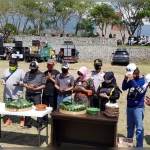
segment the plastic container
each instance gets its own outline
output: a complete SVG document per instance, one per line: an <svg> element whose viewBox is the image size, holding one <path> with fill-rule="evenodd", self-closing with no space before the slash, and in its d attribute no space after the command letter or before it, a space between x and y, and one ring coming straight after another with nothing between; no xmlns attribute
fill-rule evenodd
<svg viewBox="0 0 150 150"><path fill-rule="evenodd" d="M91 107L87 108L87 110L88 114L93 115L97 115L99 113L100 109L98 108Z"/></svg>

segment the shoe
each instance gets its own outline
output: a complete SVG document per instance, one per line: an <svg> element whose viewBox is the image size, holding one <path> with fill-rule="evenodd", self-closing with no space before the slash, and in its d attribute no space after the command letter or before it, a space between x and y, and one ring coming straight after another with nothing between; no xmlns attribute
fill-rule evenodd
<svg viewBox="0 0 150 150"><path fill-rule="evenodd" d="M24 119L21 119L20 122L20 127L24 127Z"/></svg>
<svg viewBox="0 0 150 150"><path fill-rule="evenodd" d="M28 129L32 127L28 125L27 126L23 126L22 130L23 129Z"/></svg>
<svg viewBox="0 0 150 150"><path fill-rule="evenodd" d="M12 120L9 119L5 122L4 127L10 126L8 125L12 124Z"/></svg>

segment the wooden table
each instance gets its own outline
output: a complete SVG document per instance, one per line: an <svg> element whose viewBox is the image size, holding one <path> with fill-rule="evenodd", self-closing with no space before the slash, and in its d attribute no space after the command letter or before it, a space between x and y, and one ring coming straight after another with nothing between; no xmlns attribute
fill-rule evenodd
<svg viewBox="0 0 150 150"><path fill-rule="evenodd" d="M118 118L110 118L105 116L103 111L100 111L98 115L91 115L87 114L79 115L68 115L60 113L58 109L51 113L52 124L51 125L51 143L52 147L57 147L63 143L69 143L82 145L98 147L116 147L117 145L117 128Z"/></svg>

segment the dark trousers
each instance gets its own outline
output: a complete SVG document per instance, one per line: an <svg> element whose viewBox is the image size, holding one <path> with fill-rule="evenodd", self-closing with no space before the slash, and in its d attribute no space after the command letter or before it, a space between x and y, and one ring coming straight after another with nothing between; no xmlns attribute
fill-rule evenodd
<svg viewBox="0 0 150 150"><path fill-rule="evenodd" d="M26 100L30 102L33 102L35 104L33 105L40 104L41 104L41 94L31 94L33 95L29 94L26 94ZM25 126L32 126L31 117L25 116ZM42 119L38 117L37 118L37 125L39 122L39 125L42 125L42 120L41 122Z"/></svg>
<svg viewBox="0 0 150 150"><path fill-rule="evenodd" d="M42 104L46 104L48 108L49 106L53 108L53 111L57 109L57 97L55 94L54 96L46 95L43 94L42 97ZM46 122L46 116L48 115L46 115L42 118L44 122L45 120Z"/></svg>
<svg viewBox="0 0 150 150"><path fill-rule="evenodd" d="M98 107L100 107L100 103L99 98L98 96L92 96L90 99L90 107L100 108Z"/></svg>

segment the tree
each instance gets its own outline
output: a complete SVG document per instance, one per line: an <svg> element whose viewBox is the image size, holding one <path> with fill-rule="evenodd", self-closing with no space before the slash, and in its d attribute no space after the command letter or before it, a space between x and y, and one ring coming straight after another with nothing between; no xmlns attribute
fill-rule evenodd
<svg viewBox="0 0 150 150"><path fill-rule="evenodd" d="M93 19L93 20L95 23L100 29L102 33L103 36L105 34L106 36L106 31L109 24L110 26L117 17L118 17L115 13L114 9L110 6L104 3L100 4L102 5L97 4L90 12L91 19L92 17Z"/></svg>
<svg viewBox="0 0 150 150"><path fill-rule="evenodd" d="M87 36L85 37L93 36L93 31L94 29L92 21L89 19L83 19L83 21L77 24L78 28L78 30L81 32L81 36Z"/></svg>
<svg viewBox="0 0 150 150"><path fill-rule="evenodd" d="M127 29L129 34L132 35L134 35L135 31L139 28L140 29L144 24L143 25L143 20L142 20L145 16L144 14L142 15L139 14L146 8L146 3L144 2L132 2L134 3L130 2L111 2L111 3L115 9L121 13L122 13L122 18L123 24L124 24L126 29Z"/></svg>
<svg viewBox="0 0 150 150"><path fill-rule="evenodd" d="M77 23L75 29L75 35L77 35L79 28L78 30L78 25L82 20L83 19L87 17L89 13L89 10L93 9L91 8L96 4L92 2L76 2L74 5L75 10L76 8L75 14L76 20L77 18Z"/></svg>
<svg viewBox="0 0 150 150"><path fill-rule="evenodd" d="M8 23L4 26L3 31L4 29L4 34L8 35L15 34L17 29L16 28L13 24L10 24Z"/></svg>

